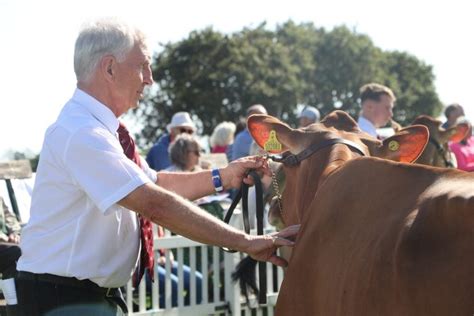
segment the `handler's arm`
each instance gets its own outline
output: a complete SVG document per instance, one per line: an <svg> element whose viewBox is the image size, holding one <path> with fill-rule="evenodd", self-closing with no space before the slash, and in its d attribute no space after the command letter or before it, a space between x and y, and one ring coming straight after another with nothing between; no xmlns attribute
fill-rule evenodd
<svg viewBox="0 0 474 316"><path fill-rule="evenodd" d="M140 213L155 223L157 223L176 233L197 241L203 243L227 247L242 251L246 251L247 237L244 233L226 225L221 221L204 211L187 200L154 184L144 184L132 192L126 197L119 202L120 205Z"/></svg>
<svg viewBox="0 0 474 316"><path fill-rule="evenodd" d="M212 181L210 169L205 171L190 173L176 173L163 171L157 172L157 180L156 184L165 189L174 192L187 199L192 200L215 193L215 189ZM258 157L245 157L230 163L227 167L219 169L222 182L224 189L235 188L239 188L242 182L250 183L252 180L246 177L246 172L250 169L258 169L264 172L269 172L265 161Z"/></svg>
<svg viewBox="0 0 474 316"><path fill-rule="evenodd" d="M195 172L170 172L162 171L158 172L158 176L156 184L161 187L178 194L183 197L190 200L194 200L204 196L214 194L215 190L211 180L211 173L210 169L205 171ZM222 170L221 172L221 178L222 176Z"/></svg>
<svg viewBox="0 0 474 316"><path fill-rule="evenodd" d="M224 223L201 209L182 197L161 187L154 184L148 183L137 188L120 201L119 204L144 215L144 216L176 233L199 242L234 249L248 253L255 259L268 261L281 266L286 265L286 261L275 254L276 248L280 246L292 246L294 243L284 238L295 236L300 227L293 226L276 234L260 236L248 235ZM238 166L233 169L226 169L223 176L230 179L227 185L232 186L240 181L231 175L240 173ZM211 187L213 188L209 173L206 178L203 174L198 186L207 187L207 189L194 189L202 193ZM191 181L187 183L180 183L183 187L191 185Z"/></svg>

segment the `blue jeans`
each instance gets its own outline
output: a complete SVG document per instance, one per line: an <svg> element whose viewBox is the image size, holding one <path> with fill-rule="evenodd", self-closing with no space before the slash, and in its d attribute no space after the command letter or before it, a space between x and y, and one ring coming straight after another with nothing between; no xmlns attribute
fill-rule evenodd
<svg viewBox="0 0 474 316"><path fill-rule="evenodd" d="M174 260L171 267L171 275L170 273L172 292L171 299L172 303L172 307L178 306L178 263ZM165 303L165 284L166 272L165 268L159 265L155 266L158 274L159 288L159 303L160 307L164 307ZM185 291L184 296L184 305L190 305L190 286L191 270L189 266L183 265L183 290ZM196 303L199 304L202 300L202 273L195 271L196 297ZM148 274L146 274L146 281L147 291L151 291L151 286L152 284L149 278Z"/></svg>

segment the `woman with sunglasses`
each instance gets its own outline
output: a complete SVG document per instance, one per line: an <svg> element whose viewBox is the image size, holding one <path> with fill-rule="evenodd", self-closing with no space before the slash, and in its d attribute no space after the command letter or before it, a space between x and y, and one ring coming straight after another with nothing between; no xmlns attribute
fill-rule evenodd
<svg viewBox="0 0 474 316"><path fill-rule="evenodd" d="M199 163L199 159L201 154L201 150L200 145L196 139L191 135L187 133L182 133L176 137L176 138L171 144L169 148L169 155L171 163L171 166L165 169L167 171L181 171L192 172L201 170Z"/></svg>

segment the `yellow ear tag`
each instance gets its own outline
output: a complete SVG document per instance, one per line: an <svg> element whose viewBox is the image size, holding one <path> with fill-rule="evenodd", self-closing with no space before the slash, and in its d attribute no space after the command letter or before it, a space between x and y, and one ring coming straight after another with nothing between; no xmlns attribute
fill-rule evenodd
<svg viewBox="0 0 474 316"><path fill-rule="evenodd" d="M388 146L389 150L393 151L397 151L399 149L400 145L397 141L393 140L389 142Z"/></svg>
<svg viewBox="0 0 474 316"><path fill-rule="evenodd" d="M268 152L271 152L275 151L280 152L282 149L282 145L278 140L276 136L276 131L271 129L268 140L265 142L264 146L264 150Z"/></svg>

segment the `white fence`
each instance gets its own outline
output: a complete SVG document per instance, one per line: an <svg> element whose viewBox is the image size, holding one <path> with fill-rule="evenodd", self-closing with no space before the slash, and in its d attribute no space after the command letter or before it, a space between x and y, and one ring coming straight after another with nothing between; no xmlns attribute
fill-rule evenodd
<svg viewBox="0 0 474 316"><path fill-rule="evenodd" d="M281 268L276 268L267 262L267 305L258 307L255 297L251 297L250 307L245 303L245 298L240 295L240 286L232 281L231 275L241 258L239 253L227 253L216 247L207 246L179 236L167 236L155 240L155 253L158 257L158 248L165 250L166 262L165 266L166 274L164 285L164 306L159 304L160 300L160 291L157 272L155 270L155 280L147 292L145 277L138 287L138 291L134 291L130 281L127 286L126 299L130 315L262 315L272 316L278 293L273 290L278 289L283 278L283 272ZM170 256L172 250L175 254L174 261L178 262L177 276L178 292L176 306L172 306L172 288ZM183 274L183 267L186 263L190 267L189 290L188 296L190 300L186 306L185 302L185 290ZM201 302L197 303L197 287L195 275L197 270L202 274L201 290L202 296Z"/></svg>

